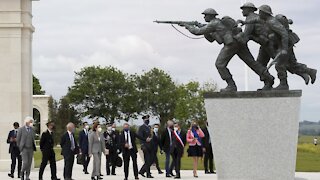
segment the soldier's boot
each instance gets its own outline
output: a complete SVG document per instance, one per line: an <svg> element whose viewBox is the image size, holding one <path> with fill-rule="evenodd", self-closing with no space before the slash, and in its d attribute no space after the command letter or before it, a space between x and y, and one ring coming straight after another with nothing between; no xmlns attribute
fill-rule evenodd
<svg viewBox="0 0 320 180"><path fill-rule="evenodd" d="M228 84L226 88L221 89L220 92L236 92L237 91L237 87L233 79L231 78L226 80L227 84Z"/></svg>
<svg viewBox="0 0 320 180"><path fill-rule="evenodd" d="M306 85L308 85L310 80L309 74L305 73L296 73L296 74L304 79Z"/></svg>
<svg viewBox="0 0 320 180"><path fill-rule="evenodd" d="M281 79L280 80L280 84L275 88L273 89L276 90L289 90L289 86L287 82L287 79L285 78Z"/></svg>
<svg viewBox="0 0 320 180"><path fill-rule="evenodd" d="M274 79L275 79L270 73L266 73L264 76L265 78L264 82L264 86L260 89L258 89L258 91L261 90L272 90L272 87L274 83Z"/></svg>
<svg viewBox="0 0 320 180"><path fill-rule="evenodd" d="M311 79L311 84L315 84L314 83L316 79L317 70L316 69L308 68L307 72Z"/></svg>

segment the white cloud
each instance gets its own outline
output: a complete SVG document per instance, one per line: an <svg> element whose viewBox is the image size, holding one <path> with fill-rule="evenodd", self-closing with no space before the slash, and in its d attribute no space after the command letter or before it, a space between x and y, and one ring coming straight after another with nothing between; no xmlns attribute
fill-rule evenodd
<svg viewBox="0 0 320 180"><path fill-rule="evenodd" d="M114 66L128 73L138 73L156 67L163 69L172 75L173 79L179 82L186 82L190 80L207 81L211 79L217 81L220 87L224 87L225 83L221 80L213 64L222 46L209 43L204 40L190 40L178 33L168 25L163 25L152 23L153 20L197 20L203 22L202 11L209 7L215 8L221 16L228 15L237 19L243 19L240 9L241 1L227 0L223 1L203 0L199 1L183 0L119 0L115 1L107 0L55 0L53 1L45 1L33 2L34 24L36 28L33 50L34 51L33 64L34 73L38 78L46 91L58 98L67 92L67 87L72 85L75 71L79 71L82 67L91 65ZM266 3L272 6L275 14L282 13L293 19L294 23L292 28L300 36L301 40L295 49L298 60L308 65L319 69L318 52L318 43L320 39L320 23L315 18L318 14L318 0L309 0L308 3L298 0L269 1L263 0L252 0L258 6ZM319 103L315 100L320 98L317 92L319 88L317 84L306 87L300 77L289 75L289 81L292 89L303 89L302 106L302 119L320 120ZM240 90L244 90L244 63L235 56L229 64L230 69L234 76ZM254 90L262 86L257 75L249 70L249 89ZM255 57L257 53L257 48L256 44L249 44ZM276 75L276 71L272 70L272 74Z"/></svg>

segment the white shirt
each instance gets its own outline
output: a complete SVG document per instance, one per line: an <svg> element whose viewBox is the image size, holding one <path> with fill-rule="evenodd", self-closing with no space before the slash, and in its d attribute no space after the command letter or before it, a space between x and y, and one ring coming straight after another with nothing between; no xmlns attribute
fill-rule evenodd
<svg viewBox="0 0 320 180"><path fill-rule="evenodd" d="M124 131L125 133L125 139L127 143L128 141L129 149L132 149L133 148L132 145L130 133L130 131L126 131L128 132Z"/></svg>
<svg viewBox="0 0 320 180"><path fill-rule="evenodd" d="M169 134L170 140L170 147L172 144L171 131L171 129L169 128L167 128Z"/></svg>

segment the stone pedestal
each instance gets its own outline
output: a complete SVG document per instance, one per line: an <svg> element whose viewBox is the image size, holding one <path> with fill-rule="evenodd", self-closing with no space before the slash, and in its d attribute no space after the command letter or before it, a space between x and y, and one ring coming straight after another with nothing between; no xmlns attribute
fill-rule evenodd
<svg viewBox="0 0 320 180"><path fill-rule="evenodd" d="M213 93L205 94L205 104L211 137L215 159L215 164L219 180L294 180L295 171L300 107L300 98L302 93L299 89L294 91L247 92L227 93Z"/></svg>
<svg viewBox="0 0 320 180"><path fill-rule="evenodd" d="M1 141L0 146L0 170L7 171L10 169L11 160L8 151L9 146L5 143L7 138L8 132L13 129L13 122L19 122L22 126L24 117L28 116L32 116L32 56L32 33L34 32L34 28L32 25L32 0L1 0L0 13L0 87L1 91L0 96L1 101L0 110L1 117L0 120L0 128L1 126L0 137Z"/></svg>

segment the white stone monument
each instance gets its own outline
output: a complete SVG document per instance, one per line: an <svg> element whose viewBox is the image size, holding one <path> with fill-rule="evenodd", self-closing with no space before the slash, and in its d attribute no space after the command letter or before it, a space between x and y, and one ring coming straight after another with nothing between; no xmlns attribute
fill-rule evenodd
<svg viewBox="0 0 320 180"><path fill-rule="evenodd" d="M32 33L34 32L34 28L32 24L32 0L1 0L0 5L0 86L1 91L0 96L1 101L0 110L1 117L0 122L1 131L0 132L0 136L2 143L0 143L0 170L7 171L10 169L11 160L8 151L8 144L5 143L9 130L13 129L13 123L16 121L22 124L24 117L32 115Z"/></svg>
<svg viewBox="0 0 320 180"><path fill-rule="evenodd" d="M205 104L211 138L213 145L214 159L217 172L218 180L293 180L295 173L299 121L300 107L300 99L302 92L298 90L299 91L236 92L238 93L211 93L205 95Z"/></svg>

